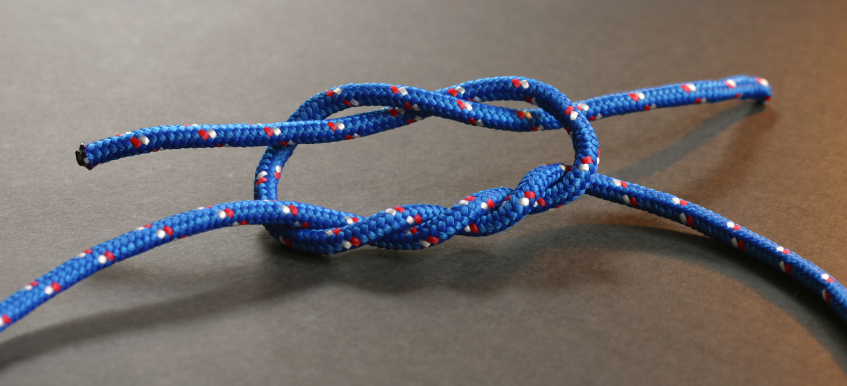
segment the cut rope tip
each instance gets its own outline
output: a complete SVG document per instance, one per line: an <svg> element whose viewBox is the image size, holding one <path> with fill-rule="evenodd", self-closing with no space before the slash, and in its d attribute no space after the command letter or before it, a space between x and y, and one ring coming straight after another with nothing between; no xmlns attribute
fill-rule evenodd
<svg viewBox="0 0 847 386"><path fill-rule="evenodd" d="M86 149L87 143L83 142L79 146L75 153L75 157L78 164L80 166L86 167L87 169L91 170L90 161L86 153Z"/></svg>

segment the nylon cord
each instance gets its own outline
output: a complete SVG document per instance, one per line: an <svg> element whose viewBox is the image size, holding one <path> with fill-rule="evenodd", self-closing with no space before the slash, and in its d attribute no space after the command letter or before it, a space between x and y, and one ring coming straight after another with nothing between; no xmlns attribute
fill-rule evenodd
<svg viewBox="0 0 847 386"><path fill-rule="evenodd" d="M106 267L173 240L228 226L262 224L272 236L289 247L310 253L333 254L368 245L392 249L422 249L440 244L455 236L481 237L504 231L527 216L560 207L586 194L674 220L737 249L786 274L818 294L847 322L847 289L820 268L791 251L707 209L671 195L596 173L600 160L599 143L590 122L602 118L665 107L716 102L733 99L751 99L762 103L772 98L771 86L762 78L740 75L718 80L683 83L602 96L572 103L561 91L535 80L521 77L500 77L475 80L432 92L408 86L380 84L351 84L325 91L305 101L287 121L268 124L189 125L150 127L80 145L75 157L80 165L90 169L112 160L167 149L236 146L267 146L255 173L254 199L198 208L147 225L86 250L13 294L0 304L0 332L60 292ZM423 204L392 207L367 217L298 202L278 200L277 189L282 169L297 145L350 140L408 125L433 115L471 125L520 132L564 129L572 139L575 155L573 164L552 163L534 168L513 189L502 187L480 191L463 198L450 208ZM385 106L381 110L327 120L334 113L356 106ZM511 109L483 103L497 100L527 101L538 108Z"/></svg>

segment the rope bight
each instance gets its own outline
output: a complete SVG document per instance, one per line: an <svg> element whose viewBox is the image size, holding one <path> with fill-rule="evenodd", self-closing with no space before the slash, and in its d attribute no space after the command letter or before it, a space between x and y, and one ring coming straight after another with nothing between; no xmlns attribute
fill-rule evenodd
<svg viewBox="0 0 847 386"><path fill-rule="evenodd" d="M28 285L0 303L0 332L52 297L102 269L157 246L195 234L233 225L262 224L273 237L291 248L312 253L332 254L369 245L393 249L420 249L440 244L455 236L485 236L504 231L527 216L563 206L584 193L671 219L731 246L794 278L823 298L843 319L847 320L847 290L823 270L793 252L709 210L677 197L597 173L600 157L599 143L590 122L602 118L659 108L737 99L769 100L772 94L769 84L762 78L741 75L715 81L698 81L632 91L573 102L552 86L530 79L518 77L496 77L467 82L433 92L417 88L383 84L351 84L326 91L307 100L287 121L273 124L251 124L163 126L147 128L81 145L76 155L79 164L89 169L111 160L166 149L233 146L267 146L255 174L254 199L198 208L160 220L88 249ZM573 164L546 164L533 169L512 189L502 187L481 191L463 198L449 208L433 205L399 205L367 217L297 202L277 200L277 187L282 169L297 145L349 140L408 125L430 116L438 116L471 125L520 132L565 129L572 139L575 156ZM383 106L380 110L334 119L326 117L353 106ZM527 101L539 108L516 110L482 103L497 100Z"/></svg>

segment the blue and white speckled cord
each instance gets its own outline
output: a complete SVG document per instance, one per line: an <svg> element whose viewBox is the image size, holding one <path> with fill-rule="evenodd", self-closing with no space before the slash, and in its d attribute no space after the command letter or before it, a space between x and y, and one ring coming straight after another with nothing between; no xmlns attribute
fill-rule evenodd
<svg viewBox="0 0 847 386"><path fill-rule="evenodd" d="M439 244L455 236L485 236L505 230L526 216L565 205L584 193L635 208L679 222L717 240L729 244L796 279L821 296L843 319L847 320L846 289L813 263L709 210L676 197L596 173L600 159L599 145L590 121L611 116L666 107L736 99L770 100L771 88L763 78L736 76L721 80L690 82L603 96L574 103L554 87L528 78L508 77L480 79L433 92L416 88L382 84L351 84L320 93L306 101L286 122L259 124L160 126L138 130L80 146L76 161L89 169L111 160L166 149L233 146L267 146L255 175L254 200L232 202L189 211L152 223L86 250L28 285L0 303L0 331L24 317L36 307L93 273L164 243L214 229L235 225L262 224L273 237L291 248L312 253L331 254L368 245L393 249L420 249ZM493 188L470 195L448 208L435 205L399 205L367 217L297 202L277 200L277 187L283 166L298 145L350 140L410 124L430 116L437 116L476 126L523 132L565 128L573 142L575 157L573 165L549 164L532 169L514 189ZM355 106L386 106L379 110L336 119L325 119L334 113ZM481 103L495 100L525 101L540 107L521 111Z"/></svg>

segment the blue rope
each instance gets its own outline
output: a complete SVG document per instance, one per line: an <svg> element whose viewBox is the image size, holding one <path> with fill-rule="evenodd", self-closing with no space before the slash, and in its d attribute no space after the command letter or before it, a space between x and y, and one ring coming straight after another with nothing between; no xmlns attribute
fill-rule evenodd
<svg viewBox="0 0 847 386"><path fill-rule="evenodd" d="M420 249L439 244L455 236L485 236L506 230L526 216L566 205L584 193L674 220L738 249L787 274L819 294L843 319L847 320L847 290L813 263L709 210L676 197L596 173L600 159L599 143L589 121L659 108L736 99L770 100L771 88L763 78L736 76L721 80L684 83L602 96L574 103L554 87L528 78L508 77L480 79L433 92L412 87L378 84L351 84L323 92L307 100L287 121L269 124L159 126L134 131L79 146L77 161L89 169L111 160L167 149L233 146L268 146L255 172L254 200L225 203L181 213L142 227L87 250L28 285L0 303L0 332L52 297L98 271L130 257L180 238L233 225L262 224L273 237L291 248L312 253L332 254L369 245L394 249ZM277 200L277 187L282 169L298 144L325 143L359 138L414 123L433 115L472 125L518 132L565 129L572 139L575 155L573 164L545 164L530 171L513 190L504 187L485 190L466 197L449 208L433 205L400 205L366 217L298 202ZM496 100L526 101L539 107L520 111L481 103ZM354 106L385 106L379 110L336 119L326 119L333 114Z"/></svg>

